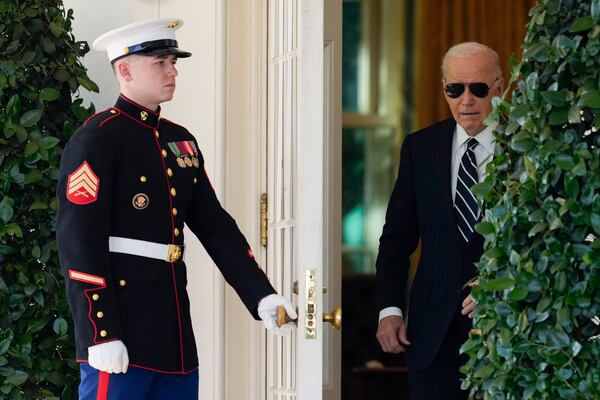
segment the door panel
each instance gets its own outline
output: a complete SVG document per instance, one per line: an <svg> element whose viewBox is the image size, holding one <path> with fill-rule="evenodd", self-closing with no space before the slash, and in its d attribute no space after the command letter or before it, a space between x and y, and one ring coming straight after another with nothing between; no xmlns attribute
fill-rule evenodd
<svg viewBox="0 0 600 400"><path fill-rule="evenodd" d="M327 10L338 10L334 23L338 37L325 40L324 20L326 9L323 0L268 0L267 131L267 187L269 195L267 269L271 281L280 293L291 298L298 309L297 329L290 335L282 337L267 336L266 398L270 400L320 400L326 392L328 400L339 398L340 334L322 323L324 299L328 308L340 304L340 207L340 107L334 103L340 99L339 76L341 52L338 48L341 38L341 1L328 1ZM328 286L326 297L323 293L324 283ZM312 301L309 308L307 298Z"/></svg>

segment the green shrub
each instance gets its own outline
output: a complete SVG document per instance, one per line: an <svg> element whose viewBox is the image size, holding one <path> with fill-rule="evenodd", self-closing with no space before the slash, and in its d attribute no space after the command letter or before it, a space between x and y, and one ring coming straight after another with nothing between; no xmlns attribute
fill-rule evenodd
<svg viewBox="0 0 600 400"><path fill-rule="evenodd" d="M600 125L600 0L543 0L531 9L522 62L511 64L511 85L517 85L510 100L496 99L492 120L499 120L495 158L490 167L488 178L473 189L484 203L485 216L476 228L486 239L484 255L478 265L482 283L473 292L480 305L474 324L478 329L462 347L471 358L463 370L468 376L462 387L470 387L478 399L600 399L600 340L590 340L590 336L600 333L600 328L592 320L600 311L600 238L600 157L598 129Z"/></svg>
<svg viewBox="0 0 600 400"><path fill-rule="evenodd" d="M97 91L96 85L90 81L80 60L89 49L85 42L77 42L71 33L72 10L65 12L61 0L34 0L30 1L2 0L0 4L0 328L0 398L15 399L42 399L75 398L78 378L78 368L75 362L73 331L59 268L54 231L57 205L55 191L60 156L63 146L76 128L93 110L84 108L81 100L71 101L80 86Z"/></svg>

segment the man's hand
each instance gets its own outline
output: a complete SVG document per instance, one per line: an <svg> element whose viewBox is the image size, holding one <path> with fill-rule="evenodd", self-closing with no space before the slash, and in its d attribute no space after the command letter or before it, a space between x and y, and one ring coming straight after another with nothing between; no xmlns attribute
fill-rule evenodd
<svg viewBox="0 0 600 400"><path fill-rule="evenodd" d="M472 319L474 315L474 311L477 304L475 300L473 298L471 294L469 294L464 300L462 303L462 312L461 310L462 315L468 315L468 317ZM472 287L479 284L479 279L476 279L468 283L468 286Z"/></svg>
<svg viewBox="0 0 600 400"><path fill-rule="evenodd" d="M406 325L402 317L393 315L383 318L379 323L377 333L377 338L383 350L388 353L401 353L405 351L407 346L411 344L407 338Z"/></svg>
<svg viewBox="0 0 600 400"><path fill-rule="evenodd" d="M286 298L273 293L261 299L258 305L258 313L263 322L266 329L270 332L277 335L283 335L295 328L296 324L293 322L289 322L281 326L277 326L277 307L282 306L285 308L286 312L291 319L297 319L297 314L291 302Z"/></svg>
<svg viewBox="0 0 600 400"><path fill-rule="evenodd" d="M126 373L128 368L129 361L128 354L126 347L121 340L116 340L88 347L88 362L90 366L100 371L111 373Z"/></svg>

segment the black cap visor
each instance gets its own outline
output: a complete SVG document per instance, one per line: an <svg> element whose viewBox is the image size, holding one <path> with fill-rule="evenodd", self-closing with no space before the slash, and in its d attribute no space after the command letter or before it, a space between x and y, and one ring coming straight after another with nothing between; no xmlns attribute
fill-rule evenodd
<svg viewBox="0 0 600 400"><path fill-rule="evenodd" d="M122 58L133 54L146 55L148 56L153 55L174 55L178 58L186 58L191 56L191 53L179 49L177 41L169 39L159 40L145 42L140 44L131 46L126 49L127 52L121 56L114 59L110 62L113 63Z"/></svg>

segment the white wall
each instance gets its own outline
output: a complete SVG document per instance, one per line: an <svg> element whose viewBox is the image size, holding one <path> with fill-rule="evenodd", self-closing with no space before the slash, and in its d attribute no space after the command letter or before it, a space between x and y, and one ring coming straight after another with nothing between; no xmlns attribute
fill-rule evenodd
<svg viewBox="0 0 600 400"><path fill-rule="evenodd" d="M157 17L178 17L184 19L185 26L176 33L180 48L192 52L192 57L178 61L179 76L177 82L178 87L174 100L163 105L162 115L188 128L197 138L206 161L207 170L218 193L223 194L224 159L223 154L223 106L224 92L222 54L223 36L220 32L224 8L222 0L133 0L129 1L107 0L102 1L64 0L65 9L74 8L73 32L77 40L85 40L91 45L94 39L108 30L142 19ZM225 292L221 275L191 232L186 230L186 259L188 266L188 288L200 362L200 399L223 399L224 307ZM84 59L90 77L100 88L99 94L82 91L81 95L87 102L92 101L98 111L113 105L118 93L118 88L106 54L92 49Z"/></svg>

